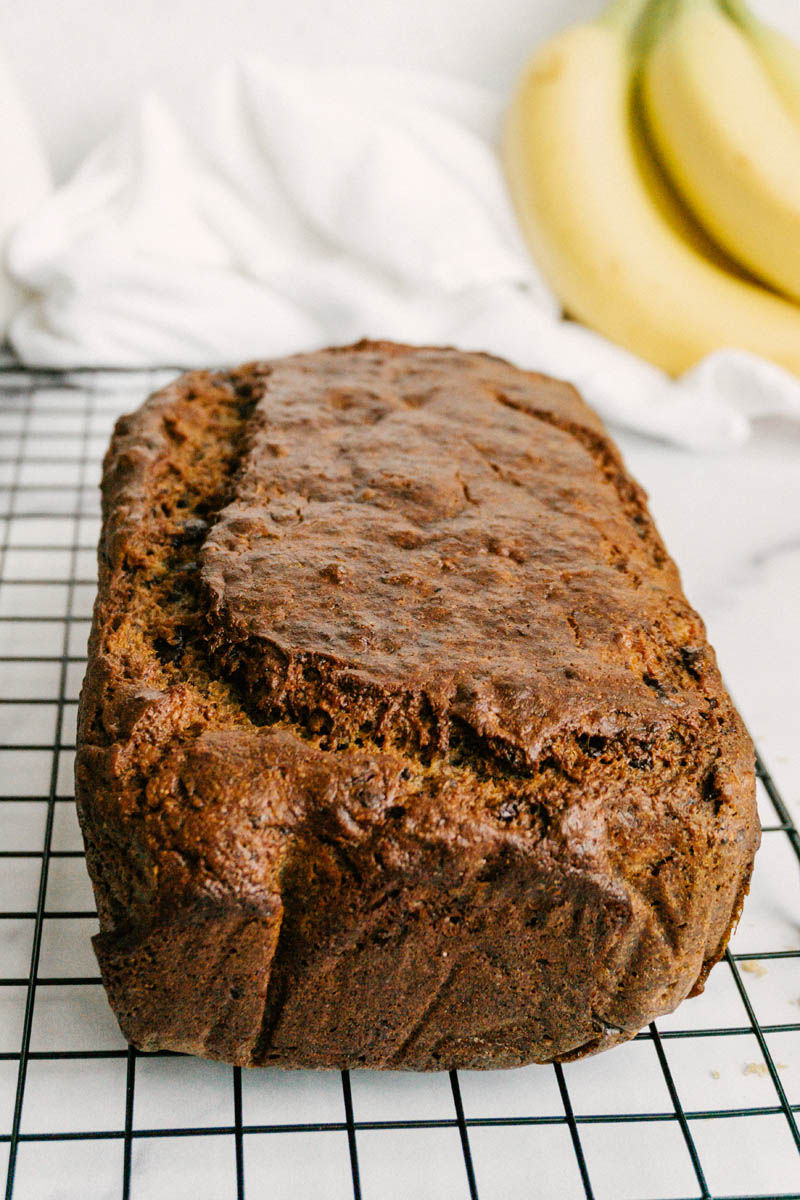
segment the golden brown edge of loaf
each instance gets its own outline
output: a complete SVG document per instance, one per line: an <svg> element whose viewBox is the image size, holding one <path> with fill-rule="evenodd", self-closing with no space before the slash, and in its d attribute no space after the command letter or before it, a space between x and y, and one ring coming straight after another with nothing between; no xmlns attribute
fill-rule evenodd
<svg viewBox="0 0 800 1200"><path fill-rule="evenodd" d="M104 465L100 577L79 716L76 797L102 930L94 940L105 986L125 1036L140 1048L184 1051L243 1065L430 1069L504 1066L575 1058L621 1042L701 988L738 918L759 841L752 745L722 684L700 620L690 609L637 486L601 423L571 387L480 354L365 342L219 372L185 374L118 422ZM417 698L399 704L375 678L361 692L381 701L382 725L358 737L332 732L294 692L262 704L263 641L244 633L241 613L220 609L207 558L257 445L264 451L271 388L294 404L311 380L337 412L354 403L429 406L442 378L456 385L465 406L492 403L547 452L531 469L551 487L573 459L577 476L595 478L605 507L591 522L631 532L620 574L635 569L638 589L651 572L686 632L644 671L647 686L624 691L613 718L574 714L521 748L456 718L452 693L434 719ZM348 707L364 700L323 653L302 680ZM614 631L581 649L594 681L620 676ZM515 696L512 716L531 701Z"/></svg>

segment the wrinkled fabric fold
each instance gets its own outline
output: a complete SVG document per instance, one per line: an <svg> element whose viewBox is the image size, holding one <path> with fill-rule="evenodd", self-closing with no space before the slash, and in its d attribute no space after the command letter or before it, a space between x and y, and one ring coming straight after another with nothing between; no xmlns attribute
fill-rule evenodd
<svg viewBox="0 0 800 1200"><path fill-rule="evenodd" d="M582 326L567 320L525 250L506 191L497 150L503 99L480 87L451 79L387 69L300 69L250 59L221 69L209 86L207 111L198 115L192 139L181 129L158 96L145 96L126 124L92 152L73 176L18 228L7 247L8 270L32 297L10 325L10 342L23 361L44 367L214 365L299 351L370 337L484 350L571 381L611 423L695 449L735 447L747 438L754 419L768 415L800 421L800 379L741 350L721 350L676 381Z"/></svg>

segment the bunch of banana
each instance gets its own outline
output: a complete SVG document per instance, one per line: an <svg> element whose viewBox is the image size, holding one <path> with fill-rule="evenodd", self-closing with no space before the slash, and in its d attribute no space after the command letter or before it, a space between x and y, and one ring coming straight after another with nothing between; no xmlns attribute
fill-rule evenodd
<svg viewBox="0 0 800 1200"><path fill-rule="evenodd" d="M542 47L530 62L510 107L505 138L505 162L512 195L532 253L569 314L675 375L715 349L735 346L761 354L800 374L800 209L800 50L751 16L741 0L616 0L596 22L565 30Z"/></svg>

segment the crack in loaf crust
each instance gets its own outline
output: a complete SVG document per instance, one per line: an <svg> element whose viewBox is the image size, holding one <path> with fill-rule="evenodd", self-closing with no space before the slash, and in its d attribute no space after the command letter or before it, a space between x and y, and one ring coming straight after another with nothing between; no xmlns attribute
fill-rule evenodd
<svg viewBox="0 0 800 1200"><path fill-rule="evenodd" d="M118 424L105 464L100 583L80 712L76 795L102 927L95 943L106 987L125 1035L140 1047L182 1050L242 1064L424 1068L502 1066L575 1057L621 1041L701 987L739 914L758 840L752 747L720 679L701 621L688 605L638 489L598 420L571 388L482 355L373 342L219 372L186 374Z"/></svg>

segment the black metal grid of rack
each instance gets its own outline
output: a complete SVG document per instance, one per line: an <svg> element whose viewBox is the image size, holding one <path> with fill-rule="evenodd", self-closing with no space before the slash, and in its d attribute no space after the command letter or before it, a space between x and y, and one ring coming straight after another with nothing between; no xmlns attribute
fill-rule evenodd
<svg viewBox="0 0 800 1200"><path fill-rule="evenodd" d="M186 1192L199 1200L246 1196L379 1200L406 1192L388 1176L415 1168L413 1159L433 1155L448 1161L453 1181L425 1194L468 1198L567 1197L678 1200L800 1197L800 1096L787 1095L774 1045L781 1037L800 1047L800 1020L762 1020L754 985L770 968L794 969L800 998L800 941L729 953L711 977L727 971L728 1002L741 1016L725 1024L653 1024L631 1044L657 1066L663 1102L611 1106L576 1100L576 1066L533 1069L550 1090L529 1103L518 1072L508 1073L500 1092L455 1072L424 1084L427 1098L415 1106L400 1089L397 1114L391 1110L393 1083L379 1104L361 1077L318 1075L263 1112L249 1072L201 1064L210 1105L196 1122L179 1081L168 1095L172 1121L139 1119L143 1082L157 1061L181 1056L145 1055L124 1046L82 996L103 994L85 948L95 915L92 904L70 906L82 857L72 817L70 756L94 576L98 467L111 422L166 376L162 373L31 372L0 366L0 847L5 888L0 899L0 1059L9 1100L5 1125L0 1120L0 1173L4 1174L6 1200L49 1196L48 1170L56 1172L62 1188L70 1170L81 1175L84 1196L149 1197L167 1156L148 1157L141 1148L157 1143L174 1157L183 1138L191 1141L191 1154L181 1156L184 1183L193 1161L199 1174ZM738 1085L723 1091L717 1104L696 1106L685 1093L694 1047L722 1046L721 1062L745 1038L756 1060L743 1068L758 1079L758 1096L744 1101ZM800 836L764 762L757 765L764 810L764 843L778 838L800 864ZM739 1192L719 1163L736 1143L751 1162ZM37 1104L43 1088L59 1087L64 1087L57 1121ZM59 1029L71 1008L77 1028L59 1045ZM631 1155L640 1164L639 1176L613 1173ZM609 1090L615 1086L615 1050L603 1074ZM71 948L77 944L82 973L70 973ZM111 1072L87 1088L92 1069ZM14 843L14 821L21 822L21 844ZM668 1155L682 1158L676 1176ZM54 1147L70 1152L50 1160Z"/></svg>

